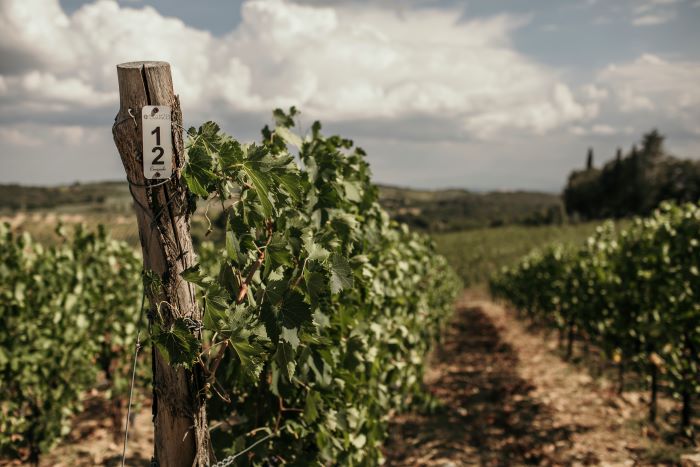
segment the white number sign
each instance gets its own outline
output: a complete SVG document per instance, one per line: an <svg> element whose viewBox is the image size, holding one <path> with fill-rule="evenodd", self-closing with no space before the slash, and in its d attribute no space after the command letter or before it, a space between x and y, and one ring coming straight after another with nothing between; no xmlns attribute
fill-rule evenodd
<svg viewBox="0 0 700 467"><path fill-rule="evenodd" d="M171 130L171 108L168 106L143 106L142 111L143 165L144 175L146 179L166 179L172 176L172 161L173 157Z"/></svg>

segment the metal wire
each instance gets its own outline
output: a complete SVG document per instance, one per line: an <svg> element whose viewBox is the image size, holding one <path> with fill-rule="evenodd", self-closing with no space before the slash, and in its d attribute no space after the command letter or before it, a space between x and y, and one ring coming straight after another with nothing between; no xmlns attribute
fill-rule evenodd
<svg viewBox="0 0 700 467"><path fill-rule="evenodd" d="M132 108L128 108L127 111L129 115L128 117L125 117L120 120L115 122L112 127L113 131L116 126L117 126L130 119L134 121L134 125L137 129L138 126L135 115L133 113L132 114L133 110Z"/></svg>
<svg viewBox="0 0 700 467"><path fill-rule="evenodd" d="M227 467L231 465L236 458L244 454L252 449L259 444L267 440L274 435L271 433L266 436L262 438L243 450L220 461L212 465L211 467Z"/></svg>
<svg viewBox="0 0 700 467"><path fill-rule="evenodd" d="M135 378L138 354L141 347L140 336L146 293L146 288L144 283L143 288L140 311L137 326L136 344L134 354L128 402L128 407L126 416L123 448L121 466L124 467L125 465L128 440L129 423L131 414L132 404L132 399L135 382Z"/></svg>
<svg viewBox="0 0 700 467"><path fill-rule="evenodd" d="M127 181L130 185L140 187L157 187L163 185L172 180L175 176L177 172L175 171L174 170L170 177L167 178L160 182L151 184L147 183L141 184L131 181L127 176Z"/></svg>

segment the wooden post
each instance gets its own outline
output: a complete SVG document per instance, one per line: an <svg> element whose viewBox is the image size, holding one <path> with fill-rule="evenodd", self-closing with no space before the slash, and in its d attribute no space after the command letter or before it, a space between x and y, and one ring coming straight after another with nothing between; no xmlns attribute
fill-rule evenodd
<svg viewBox="0 0 700 467"><path fill-rule="evenodd" d="M145 270L154 272L162 281L161 290L147 291L151 305L152 316L156 316L154 304L159 304L164 326L168 326L175 318L188 318L200 323L202 316L197 305L193 286L181 279L180 272L194 264L195 259L189 225L190 211L188 203L188 190L179 173L185 163L182 133L182 117L178 97L174 94L169 63L162 62L132 62L117 65L120 100L120 107L113 129L114 140L121 157L134 201ZM208 465L210 449L202 371L201 367L195 367L193 371L172 367L163 359L157 349L153 348L153 418L155 429L154 458L161 467L180 466L186 467ZM166 105L172 108L173 177L165 181L145 180L142 163L141 109L146 105Z"/></svg>

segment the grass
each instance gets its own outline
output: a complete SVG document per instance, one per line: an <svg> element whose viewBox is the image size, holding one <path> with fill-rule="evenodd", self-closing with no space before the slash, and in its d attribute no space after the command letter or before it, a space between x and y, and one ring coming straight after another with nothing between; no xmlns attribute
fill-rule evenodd
<svg viewBox="0 0 700 467"><path fill-rule="evenodd" d="M394 219L408 224L411 228L429 232L451 232L469 229L492 227L504 225L543 225L561 222L564 218L564 208L559 194L523 191L477 193L459 189L429 190L419 190L387 186L380 186L380 202Z"/></svg>
<svg viewBox="0 0 700 467"><path fill-rule="evenodd" d="M582 242L594 232L599 222L571 224L571 225L523 226L515 225L491 228L486 228L439 234L433 235L439 253L445 256L453 267L462 278L466 286L476 285L486 282L490 276L499 271L502 267L510 265L535 248L556 242L570 243L574 244Z"/></svg>

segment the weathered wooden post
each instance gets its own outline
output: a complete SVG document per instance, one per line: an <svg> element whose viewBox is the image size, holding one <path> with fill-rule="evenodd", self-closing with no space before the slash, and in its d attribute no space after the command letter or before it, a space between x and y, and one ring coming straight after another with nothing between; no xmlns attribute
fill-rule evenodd
<svg viewBox="0 0 700 467"><path fill-rule="evenodd" d="M179 173L185 161L182 132L182 116L178 97L174 94L169 63L164 62L132 62L117 65L120 100L120 107L113 129L114 140L121 157L134 201L145 270L154 272L162 280L162 287L147 291L154 315L158 303L165 327L178 318L190 318L194 324L201 321L201 312L197 305L193 286L181 279L180 272L194 264L195 260L189 224L190 210L187 199L188 191ZM196 367L191 371L170 366L154 347L153 352L153 418L155 429L154 457L161 467L179 466L208 466L210 447L201 367ZM144 175L142 129L142 110L144 106L170 106L171 115L162 117L172 121L172 132L168 135L157 134L156 138L172 138L172 164L172 176L158 180L159 174ZM156 164L166 164L149 153L145 156ZM167 146L171 141L165 140L163 145Z"/></svg>

